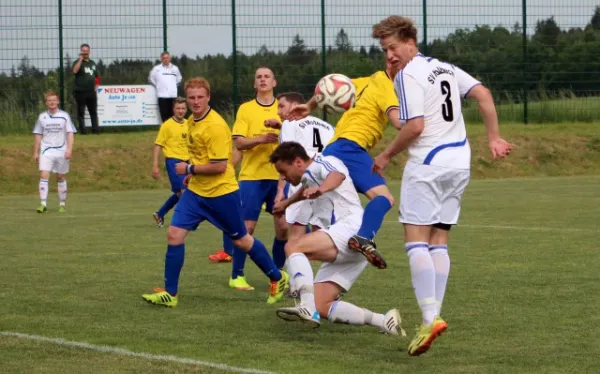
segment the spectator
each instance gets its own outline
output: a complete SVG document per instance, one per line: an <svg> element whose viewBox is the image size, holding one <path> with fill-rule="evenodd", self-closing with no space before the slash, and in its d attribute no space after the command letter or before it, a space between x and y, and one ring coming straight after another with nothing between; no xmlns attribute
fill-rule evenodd
<svg viewBox="0 0 600 374"><path fill-rule="evenodd" d="M87 43L80 46L80 52L79 59L73 65L72 71L75 76L73 94L77 104L77 115L79 128L81 134L86 134L85 121L85 108L87 107L91 119L92 131L95 135L100 133L98 124L97 107L97 89L100 83L100 77L95 62L90 59L90 47Z"/></svg>
<svg viewBox="0 0 600 374"><path fill-rule="evenodd" d="M182 76L177 66L172 64L169 52L164 51L161 55L161 64L155 66L151 71L149 77L149 83L153 85L156 89L161 120L163 122L167 120L173 116L173 107L175 98L178 96L178 92L177 87L182 80Z"/></svg>

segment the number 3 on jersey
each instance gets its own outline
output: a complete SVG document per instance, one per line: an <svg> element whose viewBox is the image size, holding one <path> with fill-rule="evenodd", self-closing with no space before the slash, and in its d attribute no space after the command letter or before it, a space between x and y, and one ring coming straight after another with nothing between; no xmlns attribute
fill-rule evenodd
<svg viewBox="0 0 600 374"><path fill-rule="evenodd" d="M320 154L323 150L324 146L322 143L321 137L320 134L319 129L315 128L313 128L313 147L319 150L318 151Z"/></svg>
<svg viewBox="0 0 600 374"><path fill-rule="evenodd" d="M442 106L442 116L445 121L450 122L454 121L453 111L453 107L451 97L451 90L450 83L444 80L440 82L441 91L442 95L446 95L445 100Z"/></svg>

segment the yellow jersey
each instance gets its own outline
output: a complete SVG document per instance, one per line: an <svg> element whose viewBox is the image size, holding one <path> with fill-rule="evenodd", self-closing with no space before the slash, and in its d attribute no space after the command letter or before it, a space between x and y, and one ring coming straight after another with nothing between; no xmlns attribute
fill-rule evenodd
<svg viewBox="0 0 600 374"><path fill-rule="evenodd" d="M280 120L278 113L278 101L276 100L270 105L262 105L256 99L243 103L238 110L232 132L233 137L240 137L251 138L269 133L279 134L279 130L265 127L264 124L265 120L274 118ZM270 155L277 147L278 143L271 143L269 144L260 144L251 149L242 151L243 155L239 176L239 180L279 180L279 174L269 160Z"/></svg>
<svg viewBox="0 0 600 374"><path fill-rule="evenodd" d="M227 161L227 167L225 172L221 174L211 175L193 175L190 180L188 185L188 189L203 197L218 197L235 191L239 188L235 176L235 172L231 162L232 144L231 132L228 125L222 117L211 108L204 117L194 120L193 115L188 118L188 148L190 156L190 163L196 165L204 165L212 162Z"/></svg>
<svg viewBox="0 0 600 374"><path fill-rule="evenodd" d="M379 71L368 77L353 79L352 81L356 88L356 97L355 106L344 113L336 125L335 134L330 143L340 138L344 138L355 142L359 145L367 150L373 147L382 137L388 121L387 115L390 110L398 108L398 102L392 81L384 71Z"/></svg>
<svg viewBox="0 0 600 374"><path fill-rule="evenodd" d="M161 146L165 158L173 158L183 160L185 161L189 159L187 135L188 135L188 124L186 120L181 123L177 122L174 118L170 118L161 125L154 144Z"/></svg>

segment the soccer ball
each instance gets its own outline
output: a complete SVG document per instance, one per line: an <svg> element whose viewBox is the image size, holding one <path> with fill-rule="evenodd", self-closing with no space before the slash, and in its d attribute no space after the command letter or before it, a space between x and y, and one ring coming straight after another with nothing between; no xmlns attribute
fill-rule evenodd
<svg viewBox="0 0 600 374"><path fill-rule="evenodd" d="M340 74L329 74L320 79L315 88L315 98L318 106L326 112L343 113L354 106L356 91L351 79L344 75Z"/></svg>

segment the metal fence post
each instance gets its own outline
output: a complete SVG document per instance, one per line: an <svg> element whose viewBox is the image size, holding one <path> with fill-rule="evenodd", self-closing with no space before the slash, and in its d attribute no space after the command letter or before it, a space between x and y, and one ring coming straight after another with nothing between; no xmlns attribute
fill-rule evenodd
<svg viewBox="0 0 600 374"><path fill-rule="evenodd" d="M65 81L64 76L63 53L63 25L62 4L62 0L58 0L58 7L59 35L58 33L59 43L59 94L61 99L60 101L62 109L65 109L65 104L67 101L65 95Z"/></svg>
<svg viewBox="0 0 600 374"><path fill-rule="evenodd" d="M326 32L325 9L325 0L321 0L321 76L325 76L327 71L326 47ZM326 111L323 111L323 120L327 120L327 115Z"/></svg>
<svg viewBox="0 0 600 374"><path fill-rule="evenodd" d="M527 0L522 0L522 13L523 33L522 42L523 64L522 73L523 71L523 121L526 125L528 122L528 85L527 81L528 77L527 74L528 66L527 29Z"/></svg>
<svg viewBox="0 0 600 374"><path fill-rule="evenodd" d="M233 86L233 102L234 116L237 111L239 104L239 93L238 80L237 57L237 52L236 19L236 9L235 0L231 0L232 14L232 47L233 51L232 58L232 64Z"/></svg>
<svg viewBox="0 0 600 374"><path fill-rule="evenodd" d="M167 29L167 3L166 5L167 0L162 0L162 8L163 36L163 51L168 51Z"/></svg>
<svg viewBox="0 0 600 374"><path fill-rule="evenodd" d="M422 6L423 16L423 54L427 55L428 53L427 38L427 1L423 0Z"/></svg>

